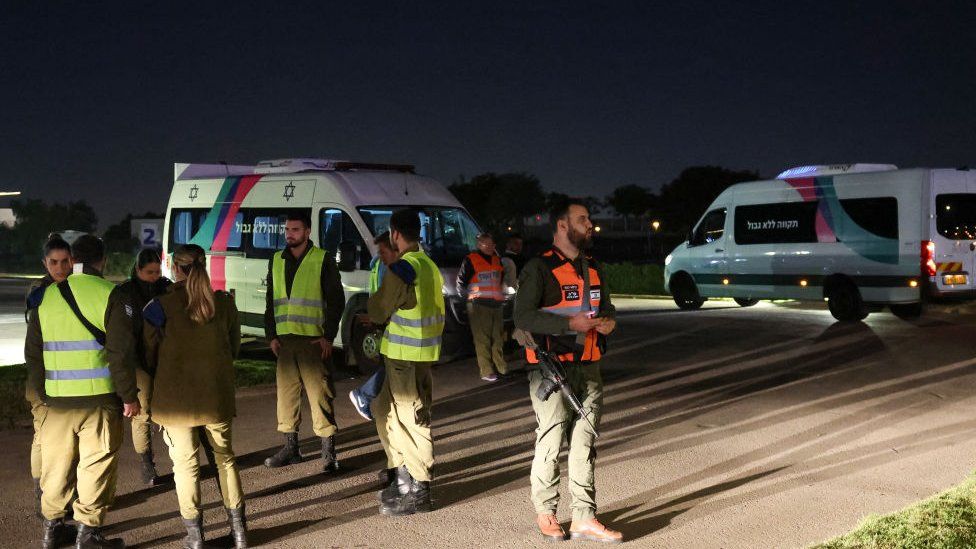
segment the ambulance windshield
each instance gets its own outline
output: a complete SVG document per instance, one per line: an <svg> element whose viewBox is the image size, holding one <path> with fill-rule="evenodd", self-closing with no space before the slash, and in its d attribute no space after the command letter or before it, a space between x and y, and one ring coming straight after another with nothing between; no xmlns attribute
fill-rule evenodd
<svg viewBox="0 0 976 549"><path fill-rule="evenodd" d="M417 211L421 222L421 245L434 262L441 268L458 268L464 257L476 248L476 237L479 232L477 225L463 209L454 207L400 206L366 206L357 209L374 237L389 229L389 220L393 212L405 208Z"/></svg>

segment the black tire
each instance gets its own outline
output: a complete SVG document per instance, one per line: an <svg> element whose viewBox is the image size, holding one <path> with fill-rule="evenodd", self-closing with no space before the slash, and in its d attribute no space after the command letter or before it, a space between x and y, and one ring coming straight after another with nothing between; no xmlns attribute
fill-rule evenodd
<svg viewBox="0 0 976 549"><path fill-rule="evenodd" d="M921 302L916 303L906 304L893 304L889 306L890 311L897 317L904 320L914 320L920 317L923 312L923 306Z"/></svg>
<svg viewBox="0 0 976 549"><path fill-rule="evenodd" d="M687 275L674 279L671 285L671 289L674 301L679 308L683 310L696 310L700 308L706 300L700 296L694 281Z"/></svg>
<svg viewBox="0 0 976 549"><path fill-rule="evenodd" d="M833 317L840 321L850 322L862 320L868 316L869 310L863 301L859 291L855 285L851 282L846 280L839 280L829 286L826 295L828 302L828 307Z"/></svg>
<svg viewBox="0 0 976 549"><path fill-rule="evenodd" d="M379 353L381 338L381 332L371 330L368 326L355 322L351 328L351 345L358 369L362 372L377 368L380 364L381 357Z"/></svg>
<svg viewBox="0 0 976 549"><path fill-rule="evenodd" d="M740 306L743 307L749 307L753 306L757 304L759 300L750 298L739 298L737 297L732 299Z"/></svg>

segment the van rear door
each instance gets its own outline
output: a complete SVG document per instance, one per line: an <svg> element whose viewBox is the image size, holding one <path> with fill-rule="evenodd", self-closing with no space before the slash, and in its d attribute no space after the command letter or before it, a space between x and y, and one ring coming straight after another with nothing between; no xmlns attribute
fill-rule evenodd
<svg viewBox="0 0 976 549"><path fill-rule="evenodd" d="M938 292L949 295L953 293L976 288L973 279L976 250L976 178L974 172L955 170L938 170L932 172L931 212L935 212L930 221L930 240L934 243L936 268L935 288Z"/></svg>

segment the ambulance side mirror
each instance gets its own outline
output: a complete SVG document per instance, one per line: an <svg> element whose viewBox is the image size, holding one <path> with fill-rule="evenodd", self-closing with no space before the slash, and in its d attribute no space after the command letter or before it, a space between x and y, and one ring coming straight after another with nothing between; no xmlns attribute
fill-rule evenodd
<svg viewBox="0 0 976 549"><path fill-rule="evenodd" d="M359 250L356 242L349 240L339 242L338 251L337 266L339 271L344 272L352 272L356 270Z"/></svg>

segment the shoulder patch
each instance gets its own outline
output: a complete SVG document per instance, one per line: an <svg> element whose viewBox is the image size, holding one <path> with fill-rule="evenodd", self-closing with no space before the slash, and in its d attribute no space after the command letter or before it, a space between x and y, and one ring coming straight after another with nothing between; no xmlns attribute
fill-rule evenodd
<svg viewBox="0 0 976 549"><path fill-rule="evenodd" d="M401 259L389 266L389 270L403 280L406 284L412 284L416 278L416 273L412 265L405 260Z"/></svg>
<svg viewBox="0 0 976 549"><path fill-rule="evenodd" d="M153 299L145 306L142 312L142 317L152 325L158 328L161 328L165 326L166 320L165 312L158 299Z"/></svg>
<svg viewBox="0 0 976 549"><path fill-rule="evenodd" d="M47 285L42 285L33 289L28 295L26 300L26 304L28 309L34 309L40 306L47 288Z"/></svg>

